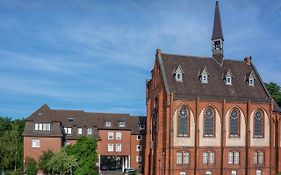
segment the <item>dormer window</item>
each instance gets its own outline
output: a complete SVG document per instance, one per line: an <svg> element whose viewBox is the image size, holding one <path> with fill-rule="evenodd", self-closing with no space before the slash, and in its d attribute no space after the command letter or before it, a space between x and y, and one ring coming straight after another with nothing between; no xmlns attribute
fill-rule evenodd
<svg viewBox="0 0 281 175"><path fill-rule="evenodd" d="M198 73L198 76L202 84L204 83L208 83L209 74L208 73L206 69L206 66L202 71Z"/></svg>
<svg viewBox="0 0 281 175"><path fill-rule="evenodd" d="M252 78L250 80L249 78L248 84L249 82L249 86L254 86L254 79Z"/></svg>
<svg viewBox="0 0 281 175"><path fill-rule="evenodd" d="M233 74L232 73L229 69L226 74L224 80L225 78L225 84L228 85L232 85Z"/></svg>
<svg viewBox="0 0 281 175"><path fill-rule="evenodd" d="M145 128L145 124L139 124L140 130L144 130Z"/></svg>
<svg viewBox="0 0 281 175"><path fill-rule="evenodd" d="M70 117L72 118L68 118L68 122L73 123L74 122L74 118Z"/></svg>
<svg viewBox="0 0 281 175"><path fill-rule="evenodd" d="M206 75L202 75L201 82L202 83L208 83L208 76Z"/></svg>
<svg viewBox="0 0 281 175"><path fill-rule="evenodd" d="M173 72L173 76L175 80L175 81L180 82L184 81L183 80L183 74L184 76L183 70L179 64L178 66Z"/></svg>
<svg viewBox="0 0 281 175"><path fill-rule="evenodd" d="M112 126L112 122L110 121L106 121L105 124L106 127L111 127Z"/></svg>
<svg viewBox="0 0 281 175"><path fill-rule="evenodd" d="M248 85L253 87L255 83L255 75L253 71L248 75L247 79Z"/></svg>
<svg viewBox="0 0 281 175"><path fill-rule="evenodd" d="M125 125L126 125L124 121L120 122L119 123L119 127L125 127Z"/></svg>

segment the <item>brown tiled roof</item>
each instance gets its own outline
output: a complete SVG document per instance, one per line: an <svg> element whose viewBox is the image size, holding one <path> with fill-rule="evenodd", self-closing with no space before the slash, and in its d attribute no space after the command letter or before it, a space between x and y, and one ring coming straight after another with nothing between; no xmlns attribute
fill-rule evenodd
<svg viewBox="0 0 281 175"><path fill-rule="evenodd" d="M270 97L266 90L262 81L258 75L253 64L247 65L244 61L228 60L224 60L222 66L218 64L211 58L204 57L186 56L166 54L162 54L158 59L160 63L161 70L163 77L166 91L175 93L175 98L208 98L238 100L254 100L259 101L270 102ZM185 73L184 75L183 82L176 82L173 77L173 70L180 64ZM202 84L198 77L198 75L205 67L209 74L209 80L207 84ZM257 75L255 81L254 87L250 87L246 81L247 75L253 71ZM223 79L225 73L230 69L233 75L232 85L226 85Z"/></svg>
<svg viewBox="0 0 281 175"><path fill-rule="evenodd" d="M97 113L87 112L80 110L64 110L50 109L46 104L42 106L27 118L25 128L23 134L25 136L61 136L65 135L63 128L68 127L74 128L71 135L66 135L66 139L77 139L77 128L85 128L85 135L87 128L93 128L93 134L95 137L99 137L97 131L102 129L111 130L128 130L132 131L132 134L146 134L138 128L140 123L145 124L145 117L134 117L127 114L102 113ZM50 132L40 132L32 130L34 126L33 123L35 122L52 122L52 128ZM106 121L112 121L112 127L106 127L105 124ZM125 121L125 127L119 127L119 122ZM59 123L60 127L56 127L55 123Z"/></svg>

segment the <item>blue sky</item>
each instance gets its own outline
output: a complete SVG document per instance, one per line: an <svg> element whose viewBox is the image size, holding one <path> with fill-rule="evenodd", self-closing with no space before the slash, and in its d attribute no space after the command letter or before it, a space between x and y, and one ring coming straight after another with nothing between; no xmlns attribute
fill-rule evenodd
<svg viewBox="0 0 281 175"><path fill-rule="evenodd" d="M8 116L14 118L26 117L43 104L47 103L51 108L68 109L82 109L88 111L128 113L135 115L145 115L145 80L150 78L150 71L153 65L155 50L161 48L162 52L187 55L211 56L211 37L215 0L180 0L170 1L122 0L118 1L70 0L25 0L0 0L0 116ZM242 60L245 56L252 56L255 64L265 82L273 81L281 85L281 0L241 0L229 1L220 1L220 7L225 43L224 49L226 58Z"/></svg>

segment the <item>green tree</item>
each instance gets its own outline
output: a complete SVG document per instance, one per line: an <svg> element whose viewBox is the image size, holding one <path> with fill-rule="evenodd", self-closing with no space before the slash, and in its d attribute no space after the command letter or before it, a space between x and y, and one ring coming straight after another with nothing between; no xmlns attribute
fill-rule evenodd
<svg viewBox="0 0 281 175"><path fill-rule="evenodd" d="M28 158L27 161L26 173L29 175L36 175L38 170L37 163L34 159L30 158Z"/></svg>
<svg viewBox="0 0 281 175"><path fill-rule="evenodd" d="M68 174L72 174L73 170L77 165L76 159L75 157L71 155L67 155L67 153L62 149L61 151L52 156L52 157L48 162L46 166L48 171L52 173L53 174L58 174L63 175Z"/></svg>
<svg viewBox="0 0 281 175"><path fill-rule="evenodd" d="M15 171L20 168L20 170L23 166L23 139L22 134L24 126L24 121L23 119L13 120L13 122L10 118L6 118L0 117L0 158L1 156L0 163L0 170L1 168L3 173L4 169L14 169Z"/></svg>
<svg viewBox="0 0 281 175"><path fill-rule="evenodd" d="M271 82L269 83L265 83L266 87L274 100L275 100L280 107L281 107L281 89L279 85L275 83Z"/></svg>
<svg viewBox="0 0 281 175"><path fill-rule="evenodd" d="M47 174L51 172L48 171L48 169L47 165L50 160L51 160L54 155L54 153L50 150L46 151L43 151L42 155L40 156L38 165L39 169L43 171L43 172Z"/></svg>
<svg viewBox="0 0 281 175"><path fill-rule="evenodd" d="M77 166L75 172L76 175L82 175L89 174L94 175L98 174L95 169L94 170L97 161L97 157L96 148L97 148L96 139L94 138L83 136L77 140L77 141L75 145L71 145L66 147L66 150L69 155L74 155L76 158L78 162L77 161Z"/></svg>

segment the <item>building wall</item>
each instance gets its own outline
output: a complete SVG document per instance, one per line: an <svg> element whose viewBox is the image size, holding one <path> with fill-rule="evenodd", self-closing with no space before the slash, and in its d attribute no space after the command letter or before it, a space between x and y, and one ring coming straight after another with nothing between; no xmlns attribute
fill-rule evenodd
<svg viewBox="0 0 281 175"><path fill-rule="evenodd" d="M58 137L24 137L24 162L26 162L27 158L33 158L36 160L38 160L44 150L45 151L50 150L56 152L60 150L62 145L62 139ZM38 140L40 140L40 147L38 148L33 148L32 145L32 141L33 139Z"/></svg>
<svg viewBox="0 0 281 175"><path fill-rule="evenodd" d="M143 169L143 163L145 159L144 160L145 144L145 137L144 135L140 136L142 137L141 140L137 140L137 136L139 135L131 135L131 140L130 138L131 142L130 143L131 147L130 151L131 163L131 167L136 169L140 168L138 169ZM142 147L141 151L137 151L137 145L141 145ZM137 162L137 156L141 156L141 162Z"/></svg>
<svg viewBox="0 0 281 175"><path fill-rule="evenodd" d="M281 143L280 136L281 131L280 126L281 124L279 120L277 121L279 114L272 112L273 108L272 103L255 102L247 101L228 101L224 99L220 100L214 99L205 100L201 99L181 100L174 99L173 93L166 94L161 75L157 74L159 67L156 60L152 75L152 79L147 86L147 117L146 148L145 155L145 175L179 175L181 171L187 174L205 175L207 170L212 172L212 174L221 175L231 174L231 170L236 170L238 175L252 175L256 174L256 170L262 170L262 175L272 175L277 173L277 171L281 171L280 156L281 158L280 147ZM177 137L177 115L178 109L183 105L187 106L190 112L190 137L182 138ZM215 109L216 119L216 134L215 138L204 138L203 133L203 114L204 110L207 106L211 106ZM240 113L240 137L232 139L229 135L230 130L229 123L230 112L234 107L238 108ZM257 109L262 109L264 113L264 138L253 138L253 122L254 114ZM176 165L176 153L183 150L190 153L190 163L187 165ZM202 155L204 151L211 151L215 152L215 162L212 166L203 164ZM263 165L254 165L253 160L253 155L255 151L262 151L265 153ZM228 151L239 151L239 164L228 164ZM152 117L155 109L155 104L159 104L157 126L154 126ZM152 141L154 127L158 127L156 140ZM157 146L154 145L157 141Z"/></svg>

